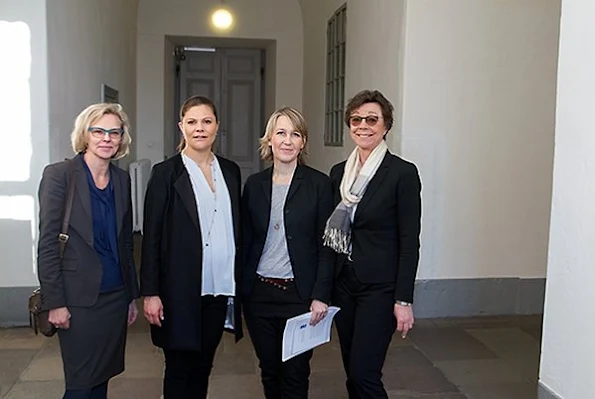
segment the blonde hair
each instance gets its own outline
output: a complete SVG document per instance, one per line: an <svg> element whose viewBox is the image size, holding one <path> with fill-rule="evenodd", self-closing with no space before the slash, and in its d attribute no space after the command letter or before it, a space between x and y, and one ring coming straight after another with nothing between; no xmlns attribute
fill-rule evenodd
<svg viewBox="0 0 595 399"><path fill-rule="evenodd" d="M87 132L92 123L93 123L105 115L115 115L120 119L123 132L119 145L118 150L112 159L119 159L127 155L129 152L132 139L129 132L129 120L121 105L116 103L97 103L89 106L80 113L75 120L73 129L71 133L71 142L74 152L78 154L84 152L87 148Z"/></svg>
<svg viewBox="0 0 595 399"><path fill-rule="evenodd" d="M273 159L273 155L270 143L277 120L282 116L287 117L297 132L301 134L304 142L304 147L298 157L298 164L304 164L307 156L308 130L305 119L301 113L292 107L283 107L274 112L270 117L267 122L264 135L259 139L259 149L262 161L270 161Z"/></svg>

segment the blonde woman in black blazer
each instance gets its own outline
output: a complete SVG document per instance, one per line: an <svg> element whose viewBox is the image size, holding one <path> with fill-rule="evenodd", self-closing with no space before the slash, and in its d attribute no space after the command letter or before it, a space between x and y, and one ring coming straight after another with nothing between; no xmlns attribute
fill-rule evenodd
<svg viewBox="0 0 595 399"><path fill-rule="evenodd" d="M311 324L317 323L326 315L332 288L334 257L333 251L323 245L322 239L325 223L332 209L332 193L329 177L303 164L308 133L304 117L294 109L287 107L274 112L268 121L265 133L261 140L261 153L263 160L273 160L272 167L249 177L245 185L242 201L242 217L244 244L244 265L242 269L244 315L256 353L260 361L261 376L265 397L269 399L304 398L308 396L311 350L285 362L281 361L282 336L287 319L306 312L312 311Z"/></svg>
<svg viewBox="0 0 595 399"><path fill-rule="evenodd" d="M45 168L39 188L40 213L39 218L38 273L44 307L49 310L49 321L57 327L64 369L66 390L63 399L92 398L107 398L108 380L123 371L127 326L135 321L138 312L134 300L139 294L133 254L132 213L129 174L111 163L111 159L119 159L128 153L131 141L127 116L119 104L100 103L89 106L78 115L71 135L72 147L77 154L73 159L52 164ZM59 256L59 237L69 188L73 183L75 188L68 228L68 240L61 260Z"/></svg>
<svg viewBox="0 0 595 399"><path fill-rule="evenodd" d="M353 97L346 107L345 120L356 147L347 161L334 165L330 174L337 206L329 219L325 232L325 242L338 252L333 304L341 308L335 319L347 378L347 388L350 399L374 399L387 398L381 379L384 361L395 327L405 337L414 324L412 305L415 278L418 265L421 206L420 195L421 185L417 169L414 165L390 153L384 140L393 123L393 106L379 91L364 90Z"/></svg>

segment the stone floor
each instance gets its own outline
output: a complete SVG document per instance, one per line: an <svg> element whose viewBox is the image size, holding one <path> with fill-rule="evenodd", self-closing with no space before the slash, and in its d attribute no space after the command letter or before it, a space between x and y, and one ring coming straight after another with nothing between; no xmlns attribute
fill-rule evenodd
<svg viewBox="0 0 595 399"><path fill-rule="evenodd" d="M403 340L395 334L384 368L384 382L390 398L459 399L536 399L541 327L541 316L525 316L418 320L410 338ZM33 399L60 398L63 390L62 367L57 340L34 335L28 328L0 330L0 397L7 399ZM151 345L147 324L141 319L130 329L127 349L126 372L110 381L109 398L137 398L158 399L160 395L163 360L161 353ZM226 333L217 354L211 381L210 398L262 398L257 362L248 337L235 345L231 336ZM317 348L312 363L310 399L346 398L343 374L337 338L333 336L332 342Z"/></svg>

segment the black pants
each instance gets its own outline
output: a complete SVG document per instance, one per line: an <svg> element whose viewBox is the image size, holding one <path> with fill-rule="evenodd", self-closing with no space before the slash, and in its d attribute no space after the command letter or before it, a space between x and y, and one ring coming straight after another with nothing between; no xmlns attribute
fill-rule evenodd
<svg viewBox="0 0 595 399"><path fill-rule="evenodd" d="M203 296L201 300L202 304L202 351L169 350L164 348L165 362L165 373L163 389L164 399L203 399L207 398L208 383L216 350L220 342L224 328L228 296Z"/></svg>
<svg viewBox="0 0 595 399"><path fill-rule="evenodd" d="M298 296L292 283L285 292L264 282L257 281L254 286L253 291L244 308L244 315L247 327L258 359L261 372L261 379L266 399L304 399L308 397L310 368L310 360L314 351L308 351L285 362L281 362L282 354L282 341L285 325L288 318L308 311L309 305L303 302Z"/></svg>
<svg viewBox="0 0 595 399"><path fill-rule="evenodd" d="M351 265L346 264L336 282L333 295L333 305L342 308L335 317L335 321L340 343L344 368L347 375L347 388L350 399L379 399L388 397L381 380L383 366L391 339L396 327L396 320L393 314L394 304L394 283L372 284L363 284L357 278Z"/></svg>
<svg viewBox="0 0 595 399"><path fill-rule="evenodd" d="M107 381L92 388L84 389L68 389L66 390L62 399L107 399L108 381Z"/></svg>

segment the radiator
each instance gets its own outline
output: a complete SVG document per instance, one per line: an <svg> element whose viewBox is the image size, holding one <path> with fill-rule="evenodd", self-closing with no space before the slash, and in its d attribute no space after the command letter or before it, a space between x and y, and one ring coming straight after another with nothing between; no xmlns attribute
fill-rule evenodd
<svg viewBox="0 0 595 399"><path fill-rule="evenodd" d="M147 159L142 159L128 165L131 178L131 192L133 216L133 232L142 232L144 202L144 198L150 173L151 169L151 162Z"/></svg>

